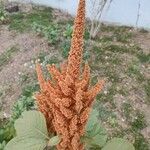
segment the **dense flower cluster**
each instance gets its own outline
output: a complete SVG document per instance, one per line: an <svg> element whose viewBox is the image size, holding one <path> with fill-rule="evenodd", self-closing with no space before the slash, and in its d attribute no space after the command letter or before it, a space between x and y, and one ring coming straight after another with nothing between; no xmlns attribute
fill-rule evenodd
<svg viewBox="0 0 150 150"><path fill-rule="evenodd" d="M80 75L80 70L82 58L83 44L83 39L85 19L85 0L80 0L78 10L77 16L75 22L70 52L69 56L68 61L61 65L60 70L54 65L48 65L47 68L50 73L52 77L52 81L50 80L45 80L42 71L41 66L37 63L36 69L41 90L37 95L36 93L36 98L38 105L40 111L44 114L47 121L48 130L61 136L61 141L57 148L59 150L80 150L84 149L84 145L80 141L81 136L84 134L85 126L87 122L92 105L95 97L103 87L104 81L100 81L93 87L89 87L90 75L90 69L88 64L86 63L84 67L82 75Z"/></svg>

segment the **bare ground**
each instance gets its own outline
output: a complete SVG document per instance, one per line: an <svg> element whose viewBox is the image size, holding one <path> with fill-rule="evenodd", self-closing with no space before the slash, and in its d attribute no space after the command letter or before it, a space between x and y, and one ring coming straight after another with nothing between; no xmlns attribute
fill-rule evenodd
<svg viewBox="0 0 150 150"><path fill-rule="evenodd" d="M5 66L3 68L0 73L0 85L4 90L6 87L6 93L2 100L4 104L3 106L3 110L7 113L10 113L10 111L15 100L17 100L20 94L22 89L20 83L20 74L25 72L26 73L30 73L32 74L34 69L34 65L31 64L32 59L37 58L40 52L46 51L50 50L49 49L47 42L43 39L39 38L35 35L31 33L27 33L19 34L14 32L10 32L7 27L8 26L5 26L1 28L0 37L0 53L4 52L7 49L13 47L11 46L15 46L20 49L19 50L14 56L12 60Z"/></svg>

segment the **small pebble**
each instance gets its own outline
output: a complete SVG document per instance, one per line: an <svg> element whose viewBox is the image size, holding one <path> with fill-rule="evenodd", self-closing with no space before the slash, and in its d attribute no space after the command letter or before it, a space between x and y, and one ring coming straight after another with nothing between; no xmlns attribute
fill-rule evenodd
<svg viewBox="0 0 150 150"><path fill-rule="evenodd" d="M30 68L32 69L33 67L31 64Z"/></svg>
<svg viewBox="0 0 150 150"><path fill-rule="evenodd" d="M4 112L3 115L5 118L8 118L7 114Z"/></svg>
<svg viewBox="0 0 150 150"><path fill-rule="evenodd" d="M105 96L108 92L106 91L104 91Z"/></svg>
<svg viewBox="0 0 150 150"><path fill-rule="evenodd" d="M25 68L27 65L27 63L24 63Z"/></svg>

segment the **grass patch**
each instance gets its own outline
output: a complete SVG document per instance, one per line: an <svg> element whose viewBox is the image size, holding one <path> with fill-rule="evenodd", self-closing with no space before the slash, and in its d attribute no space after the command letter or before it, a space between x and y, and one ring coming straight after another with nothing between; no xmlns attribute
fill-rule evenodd
<svg viewBox="0 0 150 150"><path fill-rule="evenodd" d="M124 26L118 26L108 25L102 24L101 29L101 31L106 32L123 32L128 31L132 29L132 27Z"/></svg>
<svg viewBox="0 0 150 150"><path fill-rule="evenodd" d="M126 119L130 120L131 118L131 116L130 116L133 109L131 105L132 104L127 103L123 103L122 106L123 112L126 118Z"/></svg>
<svg viewBox="0 0 150 150"><path fill-rule="evenodd" d="M42 62L44 65L51 64L55 64L59 63L59 61L58 57L54 56L52 56L48 55L48 52L43 52L39 53L38 57L33 60L36 61L34 60L39 59L41 64Z"/></svg>
<svg viewBox="0 0 150 150"><path fill-rule="evenodd" d="M117 41L122 43L126 43L130 42L130 41L132 37L133 36L131 32L127 32L126 30L126 32L120 31L115 31L114 36L113 34L114 38L116 38Z"/></svg>
<svg viewBox="0 0 150 150"><path fill-rule="evenodd" d="M47 55L47 53L45 52L40 52L38 56L38 60L39 59L41 63L44 62L45 58Z"/></svg>
<svg viewBox="0 0 150 150"><path fill-rule="evenodd" d="M15 53L19 51L19 49L14 46L8 49L0 55L0 70L2 70L2 67L8 64L12 58Z"/></svg>
<svg viewBox="0 0 150 150"><path fill-rule="evenodd" d="M55 45L58 43L60 35L59 33L61 33L59 28L58 24L54 24L52 23L48 26L42 25L36 22L33 22L32 26L32 30L39 35L40 35L46 38L48 42L49 43Z"/></svg>
<svg viewBox="0 0 150 150"><path fill-rule="evenodd" d="M150 63L150 54L145 54L142 52L140 53L138 53L137 56L141 63Z"/></svg>
<svg viewBox="0 0 150 150"><path fill-rule="evenodd" d="M140 71L138 66L137 65L133 65L133 64L128 67L128 72L129 76L134 77L140 82L144 82L145 81L145 77L144 76Z"/></svg>
<svg viewBox="0 0 150 150"><path fill-rule="evenodd" d="M62 55L62 57L66 59L68 57L71 44L69 43L72 41L68 40L66 40L62 43L61 47L62 51L61 49Z"/></svg>
<svg viewBox="0 0 150 150"><path fill-rule="evenodd" d="M92 49L95 55L97 53L102 53L103 51L104 50L100 47L96 46L95 45Z"/></svg>
<svg viewBox="0 0 150 150"><path fill-rule="evenodd" d="M105 70L105 74L108 77L109 81L112 81L112 83L116 83L120 81L119 75L116 73L116 71L114 70L114 67L112 67L111 69L109 67L111 66L105 67L106 70ZM109 69L108 69L109 68Z"/></svg>
<svg viewBox="0 0 150 150"><path fill-rule="evenodd" d="M47 8L40 10L35 8L31 13L19 13L21 12L14 14L13 13L10 17L11 21L9 27L12 30L16 30L20 32L23 32L27 30L30 30L33 23L35 22L41 25L43 25L47 26L51 23L52 17L52 10L51 8Z"/></svg>
<svg viewBox="0 0 150 150"><path fill-rule="evenodd" d="M131 39L133 35L131 31L129 30L133 29L131 27L123 26L110 26L102 25L101 27L101 31L106 32L111 32L112 34L112 36L108 37L104 37L104 40L103 38L100 40L105 41L107 42L108 41L113 41L114 39L119 42L123 43L127 43L130 42Z"/></svg>
<svg viewBox="0 0 150 150"><path fill-rule="evenodd" d="M55 56L51 56L53 57L46 56L43 62L43 63L46 67L47 64L58 64L60 62L58 58Z"/></svg>
<svg viewBox="0 0 150 150"><path fill-rule="evenodd" d="M39 90L39 85L35 84L33 85L28 84L30 85L26 85L23 89L22 92L22 96L29 97L30 97L34 94L33 93Z"/></svg>
<svg viewBox="0 0 150 150"><path fill-rule="evenodd" d="M146 122L145 118L143 114L138 112L137 115L136 119L131 123L132 129L133 131L137 131L136 132L141 130L146 127Z"/></svg>
<svg viewBox="0 0 150 150"><path fill-rule="evenodd" d="M149 144L147 140L142 136L144 135L138 134L135 135L135 140L134 144L135 150L149 150Z"/></svg>
<svg viewBox="0 0 150 150"><path fill-rule="evenodd" d="M121 53L125 53L129 51L128 50L125 46L110 44L112 45L109 45L105 47L106 49L106 50L116 53L117 52Z"/></svg>
<svg viewBox="0 0 150 150"><path fill-rule="evenodd" d="M94 49L97 53L104 52L102 53L107 52L109 51L113 53L117 53L124 54L122 53L136 54L140 52L141 52L141 48L136 45L128 46L130 45L123 45L113 44L110 42L106 43L101 43L101 46L99 47L94 47Z"/></svg>

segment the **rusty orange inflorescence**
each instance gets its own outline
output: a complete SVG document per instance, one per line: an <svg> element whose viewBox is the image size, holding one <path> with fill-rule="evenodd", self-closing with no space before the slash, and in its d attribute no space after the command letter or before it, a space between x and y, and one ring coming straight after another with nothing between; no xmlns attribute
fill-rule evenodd
<svg viewBox="0 0 150 150"><path fill-rule="evenodd" d="M61 141L57 148L59 150L80 150L84 149L84 145L80 141L81 135L82 137L85 131L85 126L87 122L92 105L95 97L103 87L104 81L100 81L93 87L89 87L90 75L90 69L88 64L86 63L84 67L82 75L80 75L80 70L82 58L83 46L83 41L85 18L85 0L80 0L78 9L77 16L74 23L74 28L71 45L71 49L69 55L68 61L61 65L60 69L57 69L55 65L48 65L47 68L50 73L52 77L52 81L44 79L42 72L41 66L38 64L36 65L36 69L41 90L37 95L36 93L36 98L38 105L39 110L43 113L45 117L47 122L47 126L49 131L61 136Z"/></svg>

